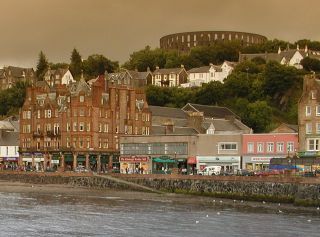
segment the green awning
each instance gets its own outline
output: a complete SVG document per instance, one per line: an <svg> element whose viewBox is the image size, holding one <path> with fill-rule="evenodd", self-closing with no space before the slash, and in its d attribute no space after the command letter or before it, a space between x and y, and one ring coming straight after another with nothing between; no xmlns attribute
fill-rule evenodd
<svg viewBox="0 0 320 237"><path fill-rule="evenodd" d="M64 161L67 162L73 162L73 155L71 154L65 154L64 157Z"/></svg>
<svg viewBox="0 0 320 237"><path fill-rule="evenodd" d="M153 162L162 163L176 163L176 160L170 159L163 159L159 157L155 158L153 158Z"/></svg>
<svg viewBox="0 0 320 237"><path fill-rule="evenodd" d="M100 158L101 164L107 164L109 160L109 156L107 155L101 155Z"/></svg>
<svg viewBox="0 0 320 237"><path fill-rule="evenodd" d="M90 164L95 164L97 161L97 155L90 155L89 160Z"/></svg>
<svg viewBox="0 0 320 237"><path fill-rule="evenodd" d="M77 162L85 162L86 160L86 159L85 155L78 155L77 158Z"/></svg>

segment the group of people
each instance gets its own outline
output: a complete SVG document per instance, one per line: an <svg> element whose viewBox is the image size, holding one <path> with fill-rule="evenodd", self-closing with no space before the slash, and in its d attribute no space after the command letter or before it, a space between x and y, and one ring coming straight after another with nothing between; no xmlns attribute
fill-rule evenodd
<svg viewBox="0 0 320 237"><path fill-rule="evenodd" d="M144 168L142 167L135 167L135 169L127 167L125 169L125 173L128 174L144 174Z"/></svg>

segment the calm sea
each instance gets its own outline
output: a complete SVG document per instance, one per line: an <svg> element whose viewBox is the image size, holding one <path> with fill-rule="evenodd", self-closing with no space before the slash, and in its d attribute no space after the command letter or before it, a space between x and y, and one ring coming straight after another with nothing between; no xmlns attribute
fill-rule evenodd
<svg viewBox="0 0 320 237"><path fill-rule="evenodd" d="M0 193L0 236L149 236L181 236L186 237L197 236L269 236L294 237L300 236L313 237L320 236L320 213L316 212L312 214L286 211L281 213L277 210L267 210L258 208L241 208L219 205L183 204L168 200L144 200L126 199L121 197L101 196L96 195L83 197L74 195L44 194L10 193Z"/></svg>

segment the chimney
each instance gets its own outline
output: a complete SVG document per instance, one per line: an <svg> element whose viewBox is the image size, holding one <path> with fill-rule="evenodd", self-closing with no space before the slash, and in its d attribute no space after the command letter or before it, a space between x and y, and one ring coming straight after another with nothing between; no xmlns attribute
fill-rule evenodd
<svg viewBox="0 0 320 237"><path fill-rule="evenodd" d="M188 111L187 114L188 114L187 123L188 126L197 130L197 131L202 132L203 130L202 125L202 121L203 123L204 117L203 112L194 112Z"/></svg>
<svg viewBox="0 0 320 237"><path fill-rule="evenodd" d="M184 66L185 65L181 64L181 68L184 68Z"/></svg>
<svg viewBox="0 0 320 237"><path fill-rule="evenodd" d="M296 48L298 52L299 50L299 44L297 44L297 48Z"/></svg>
<svg viewBox="0 0 320 237"><path fill-rule="evenodd" d="M309 46L305 45L305 50L304 50L306 54L308 51L308 47ZM307 54L307 56L308 56L308 55Z"/></svg>
<svg viewBox="0 0 320 237"><path fill-rule="evenodd" d="M147 72L150 72L150 67L148 65L147 69Z"/></svg>
<svg viewBox="0 0 320 237"><path fill-rule="evenodd" d="M159 70L159 66L156 66L156 70Z"/></svg>

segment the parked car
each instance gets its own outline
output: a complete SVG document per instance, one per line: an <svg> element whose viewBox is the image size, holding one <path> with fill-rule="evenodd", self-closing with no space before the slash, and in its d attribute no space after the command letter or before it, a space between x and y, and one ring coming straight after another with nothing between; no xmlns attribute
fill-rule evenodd
<svg viewBox="0 0 320 237"><path fill-rule="evenodd" d="M252 176L255 174L253 173L255 172L244 169L239 169L236 171L236 175L241 176Z"/></svg>
<svg viewBox="0 0 320 237"><path fill-rule="evenodd" d="M221 171L221 166L208 166L206 167L202 170L197 173L200 175L219 175Z"/></svg>

